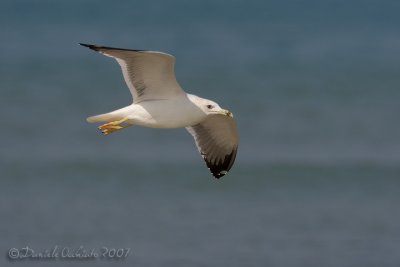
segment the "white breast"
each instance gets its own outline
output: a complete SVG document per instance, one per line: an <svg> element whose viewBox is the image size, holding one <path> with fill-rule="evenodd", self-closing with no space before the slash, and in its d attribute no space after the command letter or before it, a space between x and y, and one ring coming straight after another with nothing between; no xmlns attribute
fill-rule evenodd
<svg viewBox="0 0 400 267"><path fill-rule="evenodd" d="M145 101L132 105L132 112L129 117L130 119L130 123L142 126L156 128L178 128L192 126L202 121L206 118L206 114L198 107L185 97L172 98L174 99Z"/></svg>

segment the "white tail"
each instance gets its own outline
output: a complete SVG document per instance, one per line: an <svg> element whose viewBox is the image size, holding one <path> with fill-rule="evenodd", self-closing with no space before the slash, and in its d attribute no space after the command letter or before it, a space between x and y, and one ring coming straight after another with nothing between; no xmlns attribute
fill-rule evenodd
<svg viewBox="0 0 400 267"><path fill-rule="evenodd" d="M107 114L102 114L89 117L85 120L90 123L105 122L113 121L115 119L113 119L114 117L109 113L105 113Z"/></svg>
<svg viewBox="0 0 400 267"><path fill-rule="evenodd" d="M97 115L86 118L89 123L105 122L108 122L120 120L124 118L129 114L129 110L131 109L131 106L129 106L111 112Z"/></svg>

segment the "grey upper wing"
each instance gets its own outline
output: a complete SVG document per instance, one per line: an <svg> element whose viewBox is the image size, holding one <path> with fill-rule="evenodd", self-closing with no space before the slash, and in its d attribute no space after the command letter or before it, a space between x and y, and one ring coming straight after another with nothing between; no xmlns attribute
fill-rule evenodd
<svg viewBox="0 0 400 267"><path fill-rule="evenodd" d="M84 44L80 44L82 45L110 57L115 58L121 67L125 81L131 92L135 103L136 103L146 100L167 98L175 95L184 93L176 80L174 69L175 59L172 55L159 52L139 50L132 50Z"/></svg>
<svg viewBox="0 0 400 267"><path fill-rule="evenodd" d="M225 175L231 168L234 163L238 149L239 137L236 123L233 118L225 115L221 115L211 115L207 116L206 120L196 125L185 128L191 133L194 138L199 151L204 159L208 167L214 176L214 177L219 178Z"/></svg>

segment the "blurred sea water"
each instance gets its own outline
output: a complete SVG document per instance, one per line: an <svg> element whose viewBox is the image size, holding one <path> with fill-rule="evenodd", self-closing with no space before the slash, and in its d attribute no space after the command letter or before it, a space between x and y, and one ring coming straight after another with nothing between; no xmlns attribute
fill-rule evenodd
<svg viewBox="0 0 400 267"><path fill-rule="evenodd" d="M122 260L57 261L23 260L10 261L5 255L1 266L106 266L111 265L127 266L399 266L400 216L398 210L400 198L400 126L399 122L400 76L399 2L389 0L269 1L120 1L113 3L98 1L7 1L0 2L0 54L0 108L3 128L0 134L0 251L7 255L9 249L29 246L38 252L55 246L75 248L132 248L129 257ZM162 130L133 127L106 137L100 135L95 126L85 122L86 116L106 112L130 104L131 98L116 62L78 46L79 42L128 48L164 51L177 57L176 72L179 83L188 92L212 99L233 112L238 122L241 140L237 160L231 172L220 180L213 179L197 151L190 135L184 129Z"/></svg>

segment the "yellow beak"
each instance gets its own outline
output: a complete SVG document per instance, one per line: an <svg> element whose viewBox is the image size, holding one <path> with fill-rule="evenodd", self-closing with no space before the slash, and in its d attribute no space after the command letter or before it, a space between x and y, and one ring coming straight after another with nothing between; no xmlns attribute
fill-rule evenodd
<svg viewBox="0 0 400 267"><path fill-rule="evenodd" d="M228 110L223 109L218 112L219 114L228 116L232 118L233 118L233 116L232 112L231 112Z"/></svg>

